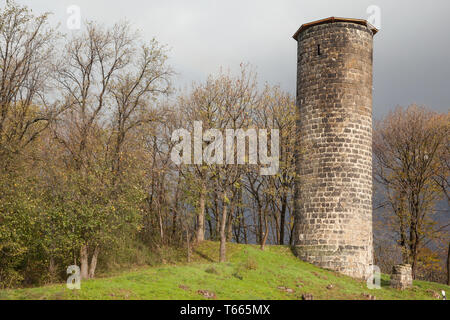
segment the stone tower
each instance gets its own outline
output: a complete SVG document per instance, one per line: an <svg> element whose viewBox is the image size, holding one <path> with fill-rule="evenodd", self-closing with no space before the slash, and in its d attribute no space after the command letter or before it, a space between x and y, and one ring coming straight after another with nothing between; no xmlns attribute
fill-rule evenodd
<svg viewBox="0 0 450 320"><path fill-rule="evenodd" d="M357 278L367 278L373 262L372 227L372 75L373 37L378 30L364 20L337 18L332 17L302 25L293 37L298 42L297 99L299 145L302 146L297 158L297 178L295 198L295 251L301 260Z"/></svg>

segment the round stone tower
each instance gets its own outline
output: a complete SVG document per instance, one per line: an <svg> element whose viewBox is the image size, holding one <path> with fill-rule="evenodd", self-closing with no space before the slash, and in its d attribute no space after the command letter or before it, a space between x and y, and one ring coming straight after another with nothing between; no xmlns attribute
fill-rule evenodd
<svg viewBox="0 0 450 320"><path fill-rule="evenodd" d="M297 178L295 200L295 251L301 259L327 269L331 269L356 278L367 278L370 273L373 262L372 203L372 76L373 36L378 30L364 20L337 18L333 17L302 25L293 37L298 42L297 99L298 122L297 126L300 149L297 158Z"/></svg>

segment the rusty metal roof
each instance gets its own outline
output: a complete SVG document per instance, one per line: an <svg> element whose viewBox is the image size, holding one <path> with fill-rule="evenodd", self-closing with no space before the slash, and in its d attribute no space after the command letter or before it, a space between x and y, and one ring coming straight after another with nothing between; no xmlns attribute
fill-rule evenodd
<svg viewBox="0 0 450 320"><path fill-rule="evenodd" d="M319 20L308 23L302 25L293 36L294 39L297 40L299 33L313 26L322 24L338 22L347 22L354 23L367 26L372 32L374 36L379 30L372 25L366 20L362 19L343 18L337 17L331 17Z"/></svg>

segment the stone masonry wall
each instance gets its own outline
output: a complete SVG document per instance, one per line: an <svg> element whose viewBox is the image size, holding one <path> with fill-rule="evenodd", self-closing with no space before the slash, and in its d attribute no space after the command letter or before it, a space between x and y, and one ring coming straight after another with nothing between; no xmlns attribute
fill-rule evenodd
<svg viewBox="0 0 450 320"><path fill-rule="evenodd" d="M397 289L404 290L404 289L412 287L413 282L412 275L412 270L411 265L407 264L400 264L402 265L397 265L393 267L391 278L390 286Z"/></svg>
<svg viewBox="0 0 450 320"><path fill-rule="evenodd" d="M373 261L372 234L372 69L373 33L367 26L348 22L334 22L310 27L298 34L298 63L297 98L299 141L301 149L297 158L297 170L298 176L295 200L295 251L302 260L358 278L367 278Z"/></svg>

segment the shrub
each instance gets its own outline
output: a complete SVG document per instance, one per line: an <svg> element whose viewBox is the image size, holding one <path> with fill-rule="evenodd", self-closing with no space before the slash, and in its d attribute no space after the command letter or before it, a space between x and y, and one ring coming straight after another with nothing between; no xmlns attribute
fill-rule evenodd
<svg viewBox="0 0 450 320"><path fill-rule="evenodd" d="M216 274L218 275L219 273L215 267L211 266L209 267L204 271L211 274Z"/></svg>

